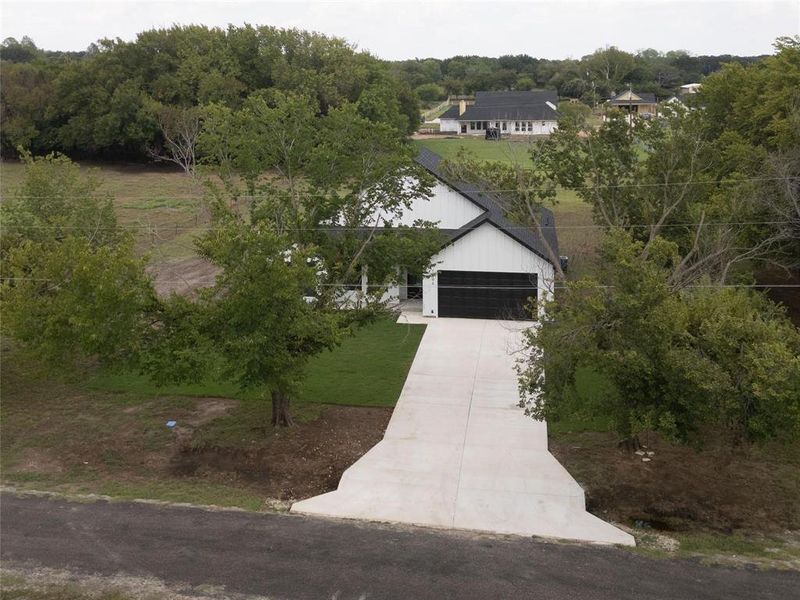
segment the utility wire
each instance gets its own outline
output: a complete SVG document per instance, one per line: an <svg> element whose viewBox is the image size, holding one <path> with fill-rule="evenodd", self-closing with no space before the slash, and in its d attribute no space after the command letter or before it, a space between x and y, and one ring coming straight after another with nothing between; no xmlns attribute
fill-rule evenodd
<svg viewBox="0 0 800 600"><path fill-rule="evenodd" d="M135 224L125 224L114 226L103 227L56 225L11 225L1 224L0 229L14 229L18 230L35 229L102 230L114 230L123 229L155 231L214 231L216 227L207 225ZM365 225L356 227L329 225L325 226L303 228L287 227L279 228L275 227L259 228L268 230L285 232L296 231L340 232L349 231L398 231L400 227L410 231L424 229L411 226L390 227ZM712 221L694 222L666 223L658 226L659 228L705 226L742 226L794 224L795 220L778 220L774 221L736 221L716 222ZM555 229L605 229L614 227L625 228L652 228L655 224L639 224L635 223L616 225L591 224L577 225L555 225ZM433 227L430 229L453 230L471 230L479 228L486 223L482 223L468 228L462 227ZM533 226L511 226L503 229L535 231ZM553 225L543 225L544 229L553 228Z"/></svg>
<svg viewBox="0 0 800 600"><path fill-rule="evenodd" d="M778 181L791 181L800 179L800 176L777 176L775 177L752 177L726 180L662 182L630 183L609 184L574 186L567 187L557 186L560 190L569 191L588 189L645 188L676 186L701 185L734 185L749 182ZM513 188L489 188L468 182L460 181L476 187L469 192L482 193L505 193L527 191L551 190L551 187L541 187L525 186ZM123 196L115 199L119 202L128 200L193 199L203 199L207 196L198 194L187 195L154 196ZM72 196L50 195L16 195L11 192L10 196L16 198L51 198L80 199L91 197L86 195ZM272 197L267 194L257 194L253 195L241 194L234 197L238 199L255 199ZM108 195L100 194L93 196L99 199L106 199L113 195L110 191ZM306 197L315 197L315 194L307 193L299 193Z"/></svg>
<svg viewBox="0 0 800 600"><path fill-rule="evenodd" d="M791 289L800 288L800 284L696 284L682 287L687 288L711 289L718 288L739 288L758 289L787 288ZM536 286L485 286L462 285L437 285L437 289L482 290L537 290ZM360 291L365 287L369 289L384 289L388 287L419 287L406 285L390 286L379 284L369 284L365 286L361 284L329 283L317 284L317 287L336 288L344 288L348 291ZM46 278L0 277L1 281L64 282L64 279ZM190 284L185 280L166 280L155 277L155 281L160 284ZM566 289L570 286L561 285L541 286L543 290L558 289ZM594 287L604 289L614 289L618 286L599 285ZM198 285L210 284L214 282L194 282Z"/></svg>

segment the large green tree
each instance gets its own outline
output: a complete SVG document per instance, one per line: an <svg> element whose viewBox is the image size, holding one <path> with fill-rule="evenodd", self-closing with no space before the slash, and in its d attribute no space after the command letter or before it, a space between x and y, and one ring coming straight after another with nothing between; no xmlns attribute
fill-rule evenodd
<svg viewBox="0 0 800 600"><path fill-rule="evenodd" d="M391 125L376 123L362 115L359 105L348 104L330 111L315 122L311 119L315 109L313 100L303 95L273 93L254 95L238 112L217 108L205 123L199 144L218 166L227 183L227 193L239 200L233 206L247 209L253 222L267 223L297 244L315 246L324 263L324 285L332 293L368 269L371 298L379 300L388 284L397 280L398 267L422 273L442 240L432 224L418 223L418 227L400 227L398 217L415 199L424 200L430 192L431 178L413 162L414 148ZM235 175L244 181L243 189L236 185Z"/></svg>
<svg viewBox="0 0 800 600"><path fill-rule="evenodd" d="M17 341L20 351L28 353L53 369L69 369L94 359L117 365L135 359L141 338L147 331L147 314L155 307L155 296L144 268L146 263L133 255L133 239L118 227L110 198L99 190L99 181L92 175L84 176L76 165L63 156L50 155L39 159L24 154L25 179L0 210L3 231L0 288L3 332Z"/></svg>
<svg viewBox="0 0 800 600"><path fill-rule="evenodd" d="M731 442L773 439L791 440L800 437L800 334L781 310L759 293L748 290L709 286L675 290L667 282L681 257L676 244L657 236L645 257L645 243L616 228L605 240L598 276L570 283L554 303L548 305L540 328L528 331L530 357L520 363L522 402L534 417L555 420L579 415L611 419L617 432L627 439L646 431L656 431L675 441L701 443L705 433L726 431ZM575 393L576 379L589 371L598 374L609 384L588 399Z"/></svg>
<svg viewBox="0 0 800 600"><path fill-rule="evenodd" d="M148 149L169 145L158 120L164 106L180 109L216 104L237 110L251 93L272 90L306 95L314 100L317 115L347 103L359 103L364 116L407 133L414 130L420 118L416 98L409 87L391 76L386 64L365 52L358 52L346 41L304 31L252 26L213 28L194 25L144 31L133 41L102 39L81 56L51 55L8 39L2 48L3 72L2 110L5 124L2 134L4 155L12 153L18 144L38 150L59 150L83 156L146 158Z"/></svg>

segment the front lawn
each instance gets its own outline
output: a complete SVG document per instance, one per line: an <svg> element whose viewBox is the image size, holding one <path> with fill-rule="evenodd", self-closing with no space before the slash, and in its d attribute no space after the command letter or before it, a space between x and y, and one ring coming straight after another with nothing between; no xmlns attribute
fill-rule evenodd
<svg viewBox="0 0 800 600"><path fill-rule="evenodd" d="M468 151L477 159L489 161L516 162L521 161L529 165L528 150L532 142L525 140L513 140L504 139L497 141L486 140L479 137L463 136L465 137L419 139L414 141L417 146L426 148L446 159L455 159L462 148Z"/></svg>
<svg viewBox="0 0 800 600"><path fill-rule="evenodd" d="M285 502L334 490L343 471L381 439L426 326L397 324L387 319L365 326L336 349L313 360L305 386L291 405L297 426L281 430L270 426L271 405L254 393L242 394L234 384L210 381L160 389L136 373L98 374L88 381L67 382L40 374L34 367L19 360L7 346L3 350L0 456L3 482L20 487L74 493L99 493L121 498L146 498L257 509L274 506L275 498ZM173 429L165 425L171 419L178 423Z"/></svg>
<svg viewBox="0 0 800 600"><path fill-rule="evenodd" d="M345 339L340 347L313 358L303 386L294 404L330 404L354 406L394 406L424 331L425 325L399 325L388 319L383 319L359 329L355 335ZM210 379L202 382L158 387L145 376L129 372L103 372L94 376L87 385L92 389L114 392L127 392L143 395L167 395L234 398L245 400L256 400L260 393L256 391L242 391L235 383Z"/></svg>

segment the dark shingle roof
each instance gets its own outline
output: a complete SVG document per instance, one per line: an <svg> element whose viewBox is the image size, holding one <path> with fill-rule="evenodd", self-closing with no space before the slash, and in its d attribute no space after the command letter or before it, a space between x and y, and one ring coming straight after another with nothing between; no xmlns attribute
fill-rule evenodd
<svg viewBox="0 0 800 600"><path fill-rule="evenodd" d="M468 108L458 119L460 121L478 121L501 120L513 121L518 120L547 121L557 121L559 116L558 112L545 104L536 106L522 106L518 107L506 106L491 106L485 107L473 106Z"/></svg>
<svg viewBox="0 0 800 600"><path fill-rule="evenodd" d="M558 100L558 96L556 90L532 90L528 91L482 91L476 92L475 99L475 104L484 106L495 105L511 105L516 106L536 104L542 104L548 101L557 104Z"/></svg>
<svg viewBox="0 0 800 600"><path fill-rule="evenodd" d="M489 223L552 264L545 245L536 232L528 228L516 225L507 219L497 197L487 192L480 186L468 182L457 180L444 174L440 166L443 158L423 147L416 158L416 162L441 181L484 210L482 214L460 228L453 230L443 230L453 242L484 223ZM543 234L556 256L558 256L558 244L554 216L551 210L542 207L541 214Z"/></svg>
<svg viewBox="0 0 800 600"><path fill-rule="evenodd" d="M559 98L554 90L536 90L534 91L477 92L475 104L467 108L465 112L458 119L464 121L492 120L557 120L559 115L547 102L556 106Z"/></svg>
<svg viewBox="0 0 800 600"><path fill-rule="evenodd" d="M457 119L459 116L459 106L455 106L451 106L438 118L443 119Z"/></svg>

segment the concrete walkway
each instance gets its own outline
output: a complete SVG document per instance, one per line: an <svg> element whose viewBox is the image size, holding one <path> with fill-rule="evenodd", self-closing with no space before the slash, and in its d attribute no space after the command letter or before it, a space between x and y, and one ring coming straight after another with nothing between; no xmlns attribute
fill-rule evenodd
<svg viewBox="0 0 800 600"><path fill-rule="evenodd" d="M547 425L525 416L518 403L513 351L520 349L522 323L471 319L425 319L427 327L383 440L343 473L338 490L293 504L291 512L452 528L581 540L598 543L633 544L633 537L586 512L583 490L547 450Z"/></svg>

